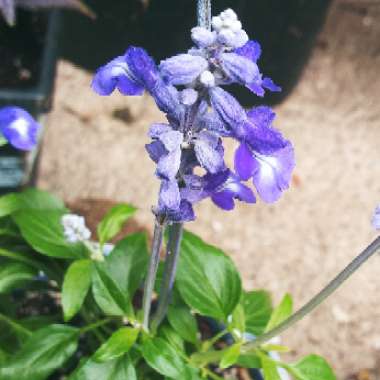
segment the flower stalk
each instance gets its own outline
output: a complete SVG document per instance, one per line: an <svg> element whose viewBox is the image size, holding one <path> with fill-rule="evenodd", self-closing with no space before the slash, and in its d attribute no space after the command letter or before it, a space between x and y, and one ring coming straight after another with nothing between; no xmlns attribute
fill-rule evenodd
<svg viewBox="0 0 380 380"><path fill-rule="evenodd" d="M166 314L170 301L176 273L177 264L180 252L180 248L183 232L183 223L174 223L168 227L169 231L169 238L166 252L164 272L158 302L157 312L152 322L152 326L153 330L156 330L164 318Z"/></svg>
<svg viewBox="0 0 380 380"><path fill-rule="evenodd" d="M155 283L160 256L160 249L161 249L163 233L165 224L160 222L156 220L154 231L150 261L149 265L148 274L145 282L143 300L143 327L146 332L149 328L149 320L151 305L151 301Z"/></svg>
<svg viewBox="0 0 380 380"><path fill-rule="evenodd" d="M198 0L197 7L198 22L198 26L203 27L209 30L211 30L211 0Z"/></svg>
<svg viewBox="0 0 380 380"><path fill-rule="evenodd" d="M323 302L336 290L373 255L380 249L380 235L341 272L324 288L315 296L295 313L276 327L256 339L252 342L247 344L242 347L245 352L249 351L258 347L265 342L277 336L289 328L315 309L318 306Z"/></svg>

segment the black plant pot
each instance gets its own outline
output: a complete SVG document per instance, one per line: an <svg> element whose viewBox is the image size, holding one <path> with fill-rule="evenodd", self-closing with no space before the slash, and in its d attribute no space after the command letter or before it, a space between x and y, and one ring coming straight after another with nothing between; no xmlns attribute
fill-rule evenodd
<svg viewBox="0 0 380 380"><path fill-rule="evenodd" d="M32 86L17 86L14 88L7 83L4 87L0 86L0 107L10 105L15 105L23 108L30 112L41 124L44 127L46 116L51 108L57 57L57 43L60 25L60 15L58 11L52 11L47 14L41 14L42 24L45 24L45 34L42 36L43 42L41 47L36 47L35 57L39 64L36 64L36 79ZM37 164L40 144L38 146L31 152L21 152L8 145L0 147L0 194L16 190L26 185L34 184L36 165ZM15 26L16 30L12 32L16 42L25 43L29 36L22 36L21 31L17 31L18 25ZM42 132L38 140L41 141L43 130ZM35 17L31 13L29 17Z"/></svg>

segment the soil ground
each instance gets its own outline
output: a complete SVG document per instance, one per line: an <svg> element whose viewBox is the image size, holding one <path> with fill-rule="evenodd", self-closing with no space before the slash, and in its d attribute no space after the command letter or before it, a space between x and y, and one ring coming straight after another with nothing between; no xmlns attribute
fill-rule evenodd
<svg viewBox="0 0 380 380"><path fill-rule="evenodd" d="M276 294L276 302L286 291L294 295L295 306L299 307L320 289L376 236L370 225L371 214L380 197L380 0L335 0L331 5L323 28L297 86L282 104L276 107L278 115L276 124L295 144L297 164L292 187L277 204L267 205L259 201L255 206L237 205L234 212L224 213L207 201L197 207L198 220L187 227L207 240L220 246L231 255L240 270L247 288L267 288ZM54 192L71 202L81 198L98 198L129 202L140 208L136 222L149 230L152 220L149 207L155 203L158 184L153 175L154 167L144 151L148 126L153 122L164 119L148 97L125 98L117 94L107 98L96 96L89 88L92 74L63 60L59 65L55 106L51 115L41 158L38 185ZM347 379L364 368L373 369L373 375L362 371L359 379L378 380L380 376L379 360L380 356L380 259L378 255L371 260L322 306L283 336L283 341L294 349L290 356L297 357L312 352L327 356L338 373L338 379Z"/></svg>

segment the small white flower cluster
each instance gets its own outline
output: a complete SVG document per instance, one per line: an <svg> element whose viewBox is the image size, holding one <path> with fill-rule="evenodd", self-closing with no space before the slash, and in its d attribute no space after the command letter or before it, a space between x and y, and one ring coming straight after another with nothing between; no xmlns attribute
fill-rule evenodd
<svg viewBox="0 0 380 380"><path fill-rule="evenodd" d="M61 220L64 230L64 235L67 241L71 243L75 243L81 241L85 241L89 240L91 236L91 232L86 226L84 217L78 215L72 214L67 214L62 216Z"/></svg>
<svg viewBox="0 0 380 380"><path fill-rule="evenodd" d="M212 25L213 29L217 34L217 41L227 46L227 47L236 48L243 46L249 39L247 33L242 29L242 25L237 16L235 12L231 9L228 9L220 13L220 15L212 18Z"/></svg>
<svg viewBox="0 0 380 380"><path fill-rule="evenodd" d="M212 25L213 31L207 29L199 26L195 27L191 30L191 37L193 41L198 47L200 49L193 48L188 52L192 55L198 55L206 59L208 58L207 49L215 50L213 49L219 50L221 46L223 51L227 51L244 46L248 42L249 38L246 32L242 29L242 25L233 9L227 9L219 14L219 16L212 17ZM198 79L201 84L207 88L210 88L215 86L218 79L221 75L216 69L212 73L207 67L201 74Z"/></svg>

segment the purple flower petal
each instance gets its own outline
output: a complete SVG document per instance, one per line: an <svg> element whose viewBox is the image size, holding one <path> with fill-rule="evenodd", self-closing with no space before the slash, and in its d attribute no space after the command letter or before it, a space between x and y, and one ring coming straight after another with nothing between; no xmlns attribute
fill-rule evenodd
<svg viewBox="0 0 380 380"><path fill-rule="evenodd" d="M280 92L282 91L281 87L275 84L271 78L267 77L265 77L262 81L262 86L267 89L273 92Z"/></svg>
<svg viewBox="0 0 380 380"><path fill-rule="evenodd" d="M211 104L214 109L223 121L232 129L234 133L237 137L241 136L244 132L243 124L247 119L245 111L234 97L219 87L215 87L209 90L210 96Z"/></svg>
<svg viewBox="0 0 380 380"><path fill-rule="evenodd" d="M116 88L124 95L141 95L144 90L144 86L135 78L134 78L130 72L124 56L121 56L114 59L104 66L100 67L97 71L94 77L91 85L93 90L98 94L104 96L110 95Z"/></svg>
<svg viewBox="0 0 380 380"><path fill-rule="evenodd" d="M180 132L175 130L171 130L160 134L159 139L163 144L168 152L171 152L176 150L180 150L180 147L183 141L183 134Z"/></svg>
<svg viewBox="0 0 380 380"><path fill-rule="evenodd" d="M238 175L241 179L245 181L252 177L255 164L254 160L253 155L246 143L241 143L239 147L235 152L234 163L235 170Z"/></svg>
<svg viewBox="0 0 380 380"><path fill-rule="evenodd" d="M157 81L159 77L159 73L156 65L154 61L143 48L136 47L132 46L126 51L125 56L125 60L132 75L149 90L155 86Z"/></svg>
<svg viewBox="0 0 380 380"><path fill-rule="evenodd" d="M18 107L8 106L0 109L0 134L14 147L21 150L32 150L37 144L38 133L41 127L28 112Z"/></svg>
<svg viewBox="0 0 380 380"><path fill-rule="evenodd" d="M152 138L159 138L161 134L168 132L173 130L173 129L170 125L162 123L156 123L152 124L149 130L149 136Z"/></svg>
<svg viewBox="0 0 380 380"><path fill-rule="evenodd" d="M208 130L216 133L223 137L231 137L232 133L232 132L219 116L216 112L212 111L206 113L200 117L198 123L200 127L200 129L206 129Z"/></svg>
<svg viewBox="0 0 380 380"><path fill-rule="evenodd" d="M147 151L151 159L156 163L158 163L161 158L162 157L168 153L165 148L163 144L159 141L154 141L149 144L145 145Z"/></svg>
<svg viewBox="0 0 380 380"><path fill-rule="evenodd" d="M260 127L270 127L276 116L275 112L269 107L265 106L259 106L253 108L249 111L247 113L248 118L257 126Z"/></svg>
<svg viewBox="0 0 380 380"><path fill-rule="evenodd" d="M243 46L234 50L234 54L235 53L242 56L247 58L253 62L257 62L261 55L261 47L259 43L255 41L251 40L250 40Z"/></svg>
<svg viewBox="0 0 380 380"><path fill-rule="evenodd" d="M272 127L264 127L255 125L251 120L245 124L245 132L244 139L253 151L257 152L261 154L269 154L281 149L285 148L289 143L282 135L278 130Z"/></svg>
<svg viewBox="0 0 380 380"><path fill-rule="evenodd" d="M181 200L179 207L179 209L174 211L169 211L167 215L170 221L179 223L180 222L189 222L195 220L195 216L193 208L191 203L185 200Z"/></svg>
<svg viewBox="0 0 380 380"><path fill-rule="evenodd" d="M256 167L253 176L253 182L261 198L268 203L273 203L279 199L283 191L288 188L291 180L291 175L295 165L294 153L293 148L290 143L285 148L267 156L261 155L255 155Z"/></svg>
<svg viewBox="0 0 380 380"><path fill-rule="evenodd" d="M179 95L178 91L174 86L168 85L162 80L157 80L155 87L149 90L151 95L154 99L159 109L173 119L178 123L179 123L184 116L185 109L183 105L180 104Z"/></svg>
<svg viewBox="0 0 380 380"><path fill-rule="evenodd" d="M181 156L181 149L177 149L167 154L162 156L159 160L157 166L157 175L168 180L174 180L178 172L180 166Z"/></svg>
<svg viewBox="0 0 380 380"><path fill-rule="evenodd" d="M372 225L375 230L380 230L380 204L379 204L374 211L374 213L372 219Z"/></svg>
<svg viewBox="0 0 380 380"><path fill-rule="evenodd" d="M181 202L179 188L176 180L172 181L163 180L161 184L160 192L159 197L159 210L168 210L177 211L179 207Z"/></svg>
<svg viewBox="0 0 380 380"><path fill-rule="evenodd" d="M230 192L226 191L222 191L220 192L212 195L211 198L214 203L219 207L224 210L229 211L233 209L235 205L234 204L233 196Z"/></svg>
<svg viewBox="0 0 380 380"><path fill-rule="evenodd" d="M251 189L242 183L241 183L239 178L231 172L226 182L223 186L224 191L229 191L232 195L233 193L233 197L241 201L243 201L247 203L255 203L256 199Z"/></svg>
<svg viewBox="0 0 380 380"><path fill-rule="evenodd" d="M193 55L189 54L181 54L176 56L169 58L165 60L160 63L160 69L161 73L166 80L171 84L178 85L185 84L189 84L195 80L201 73L207 69L208 63L206 59L200 56Z"/></svg>
<svg viewBox="0 0 380 380"><path fill-rule="evenodd" d="M253 82L251 83L246 85L246 87L250 90L255 94L260 97L262 97L265 95L265 91L263 87L261 82Z"/></svg>
<svg viewBox="0 0 380 380"><path fill-rule="evenodd" d="M198 134L194 147L197 158L201 166L205 168L208 172L212 173L216 173L220 171L224 168L224 163L223 150L217 149L220 141L219 137L215 134L207 131L203 131Z"/></svg>
<svg viewBox="0 0 380 380"><path fill-rule="evenodd" d="M244 57L234 53L225 53L220 55L220 59L221 65L224 71L230 79L236 82L244 84L248 84L257 81L261 81L261 76L258 68L256 64L252 61Z"/></svg>

